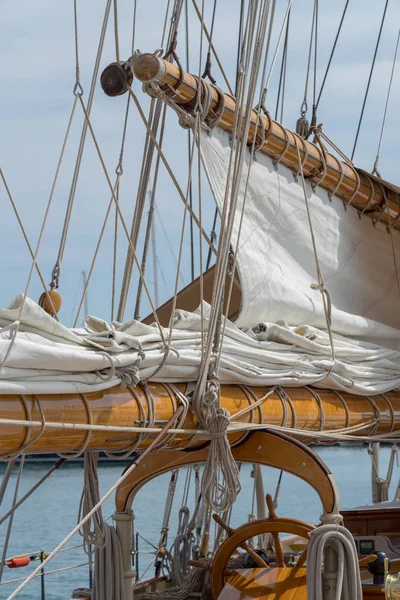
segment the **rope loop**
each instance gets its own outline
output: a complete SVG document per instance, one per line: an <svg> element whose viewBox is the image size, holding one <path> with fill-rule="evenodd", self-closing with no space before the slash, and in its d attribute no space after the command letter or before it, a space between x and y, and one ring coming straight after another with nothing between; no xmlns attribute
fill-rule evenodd
<svg viewBox="0 0 400 600"><path fill-rule="evenodd" d="M74 96L78 97L79 96L83 96L84 90L83 92L83 88L79 80L75 83L73 90L73 92Z"/></svg>
<svg viewBox="0 0 400 600"><path fill-rule="evenodd" d="M330 294L328 290L325 286L323 281L319 282L321 283L311 283L310 288L314 290L319 290L324 297L325 297L327 306L327 320L329 324L330 327L331 325L331 316L332 306Z"/></svg>

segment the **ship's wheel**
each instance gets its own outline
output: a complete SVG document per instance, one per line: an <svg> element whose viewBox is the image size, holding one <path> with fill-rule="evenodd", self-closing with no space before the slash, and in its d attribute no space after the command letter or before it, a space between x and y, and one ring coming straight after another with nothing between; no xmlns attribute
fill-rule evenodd
<svg viewBox="0 0 400 600"><path fill-rule="evenodd" d="M269 512L268 517L243 524L236 529L229 528L218 516L214 514L214 520L226 530L227 537L218 549L213 560L211 571L211 582L213 595L216 600L224 587L229 574L228 563L237 548L243 548L259 568L269 568L268 564L246 542L254 537L266 534L271 534L274 541L277 568L285 568L283 548L278 533L292 534L308 540L310 532L316 528L311 524L295 519L277 517L274 511L272 497L268 494L266 498ZM307 547L297 563L296 568L303 566L306 558Z"/></svg>

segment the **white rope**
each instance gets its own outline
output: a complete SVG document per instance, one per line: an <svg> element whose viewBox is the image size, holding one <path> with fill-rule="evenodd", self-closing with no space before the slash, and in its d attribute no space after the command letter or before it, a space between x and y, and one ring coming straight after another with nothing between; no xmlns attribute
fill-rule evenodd
<svg viewBox="0 0 400 600"><path fill-rule="evenodd" d="M115 529L107 523L103 523L103 529L105 536L105 543L101 546L96 547L95 558L95 564L92 595L91 596L92 600L120 600L125 599L124 568L123 558L121 544L117 533ZM131 600L127 597L126 600Z"/></svg>
<svg viewBox="0 0 400 600"><path fill-rule="evenodd" d="M218 360L221 344L222 306L232 237L245 154L247 147L246 142L250 125L253 105L269 13L269 0L261 4L259 13L257 3L249 6L245 38L247 42L243 45L241 62L243 69L238 78L238 93L233 130L233 143L229 161L229 165L221 223L221 236L219 242L213 290L208 334L199 371L198 381L192 398L192 407L202 427L208 429L211 437L210 452L204 468L202 480L202 495L206 504L216 512L225 512L233 505L241 489L240 474L236 463L233 458L229 442L226 436L230 420L229 412L221 407L219 401ZM245 104L245 88L249 72L246 107Z"/></svg>
<svg viewBox="0 0 400 600"><path fill-rule="evenodd" d="M335 351L331 326L331 301L329 293L325 286L322 272L319 261L315 236L312 221L304 174L302 160L301 162L300 153L297 136L295 136L295 143L297 152L303 191L307 214L313 250L318 282L317 284L311 284L311 288L320 291L322 298L324 312L331 350L332 364L332 369L335 362Z"/></svg>
<svg viewBox="0 0 400 600"><path fill-rule="evenodd" d="M335 600L363 600L357 550L353 536L345 527L335 524L324 524L311 532L307 552L307 600L321 600L325 597L323 580L327 573L328 566L327 553L331 552L337 559L338 566L337 573L329 571L329 580L327 579L325 585L333 586L333 580L336 579L335 585L336 589Z"/></svg>
<svg viewBox="0 0 400 600"><path fill-rule="evenodd" d="M82 520L100 500L100 494L97 468L98 456L98 452L85 452L84 457L84 485L79 508L78 521ZM107 542L106 530L101 508L82 526L79 532L83 539L83 547L85 552L89 554L98 549L104 548Z"/></svg>

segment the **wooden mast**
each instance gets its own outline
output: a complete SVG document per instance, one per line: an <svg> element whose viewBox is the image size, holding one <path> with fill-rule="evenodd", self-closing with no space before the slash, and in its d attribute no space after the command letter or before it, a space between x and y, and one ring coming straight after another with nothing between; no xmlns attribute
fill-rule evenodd
<svg viewBox="0 0 400 600"><path fill-rule="evenodd" d="M149 418L149 398L154 404L154 427L161 428L176 410L179 400L170 386L149 382L145 388L138 386L132 391L128 389L122 392L118 386L102 392L87 393L84 398L79 394L51 394L34 396L0 395L0 455L17 452L28 442L26 453L45 453L70 452L79 450L87 440L88 431L77 428L54 428L49 423L66 424L92 424L103 428L92 431L87 446L87 450L126 450L139 438L137 432L107 430L106 426L128 428L146 426ZM400 431L400 394L392 392L371 397L300 387L286 389L280 393L275 392L259 407L242 415L237 421L259 423L311 431L338 430L359 426L359 430L351 431L355 435L373 435ZM268 392L271 388L231 385L221 385L221 404L232 415L247 408ZM170 441L169 447L179 449L201 447L205 441L204 437L196 436L197 420L190 410L182 427L189 433L179 434ZM39 438L32 445L28 444L40 431L41 417L39 412L37 398L40 403L47 424ZM144 449L154 437L154 433L139 444L138 449ZM229 435L230 442L235 443L243 436L243 432ZM27 425L19 425L18 421L37 421L28 432ZM14 425L1 423L1 418L17 421ZM186 384L175 386L185 393ZM309 444L313 439L303 438ZM146 420L143 424L143 412Z"/></svg>
<svg viewBox="0 0 400 600"><path fill-rule="evenodd" d="M333 193L347 203L375 219L388 223L389 213L392 227L400 228L400 188L340 160L330 153L326 152L326 174L319 184L330 193ZM299 167L296 140L298 145L305 175L312 181L317 182L321 179L324 168L324 154L319 146L306 140L271 119L270 114L257 116L257 111L253 109L248 140L248 145L252 144L255 134L258 141L262 139L262 130L266 131L266 141L259 150L298 173ZM198 93L199 79L193 75L180 71L178 67L163 59L151 54L140 54L133 59L133 75L139 80L145 83L153 82L159 85L165 94L184 110L191 110ZM128 90L132 74L127 63L112 63L103 73L101 81L105 93L112 96L123 94ZM218 126L228 132L232 132L236 102L230 95L224 94L224 106ZM212 86L212 100L210 108L210 116L214 115L221 101L218 91ZM388 205L388 212L385 205L385 198Z"/></svg>

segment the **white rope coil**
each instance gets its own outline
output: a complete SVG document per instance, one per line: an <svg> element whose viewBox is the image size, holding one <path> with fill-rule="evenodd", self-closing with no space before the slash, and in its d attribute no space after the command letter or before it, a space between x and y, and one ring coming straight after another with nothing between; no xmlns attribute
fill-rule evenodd
<svg viewBox="0 0 400 600"><path fill-rule="evenodd" d="M311 531L307 554L307 600L320 600L325 597L323 589L325 585L332 585L335 580L335 600L362 600L362 592L357 550L352 534L343 526L336 524L325 524ZM337 572L327 572L328 563L326 555L327 552L335 553L337 558ZM323 563L325 571L321 572Z"/></svg>

